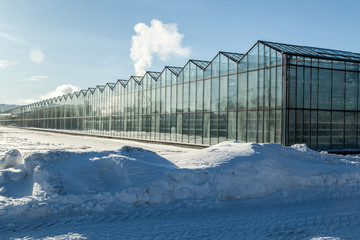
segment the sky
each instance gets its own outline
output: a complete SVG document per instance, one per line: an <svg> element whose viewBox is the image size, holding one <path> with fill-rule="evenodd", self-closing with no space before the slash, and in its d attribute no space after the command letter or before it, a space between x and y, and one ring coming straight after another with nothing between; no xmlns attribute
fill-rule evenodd
<svg viewBox="0 0 360 240"><path fill-rule="evenodd" d="M354 0L304 0L300 1L284 0L274 1L258 0L247 1L239 0L128 0L119 1L111 0L0 0L0 103L22 105L71 92L128 78L133 75L142 75L146 70L162 71L165 66L176 66L183 67L189 59L210 60L220 51L246 53L258 40L262 40L342 50L360 53L359 9L360 1Z"/></svg>

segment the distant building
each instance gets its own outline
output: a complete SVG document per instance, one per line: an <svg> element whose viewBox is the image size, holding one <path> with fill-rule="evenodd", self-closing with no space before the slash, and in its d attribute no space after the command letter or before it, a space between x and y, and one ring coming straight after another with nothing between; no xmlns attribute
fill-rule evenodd
<svg viewBox="0 0 360 240"><path fill-rule="evenodd" d="M310 147L317 150L340 149L360 149L360 104L359 72L360 54L342 51L277 43L264 41L259 41L245 54L219 52L212 61L189 60L184 67L165 67L162 72L148 72L143 76L132 76L127 80L123 80L35 103L12 110L11 120L2 120L3 124L13 123L25 127L56 129L64 129L88 134L103 135L126 138L200 145L211 145L228 140L236 140L242 142L257 142L262 143L271 142L289 145L296 143L305 143Z"/></svg>

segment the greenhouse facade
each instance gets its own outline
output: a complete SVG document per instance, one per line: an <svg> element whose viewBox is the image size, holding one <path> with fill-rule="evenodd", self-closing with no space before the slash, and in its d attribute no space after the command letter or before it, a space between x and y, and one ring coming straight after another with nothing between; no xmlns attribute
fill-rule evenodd
<svg viewBox="0 0 360 240"><path fill-rule="evenodd" d="M86 134L155 141L208 146L229 140L236 140L240 142L279 143L283 145L291 145L297 143L305 143L311 148L317 150L344 149L360 149L360 94L359 90L360 54L334 50L285 44L263 41L258 41L246 54L219 52L212 61L189 60L184 67L165 67L162 72L147 71L144 76L133 76L126 80L120 80L116 82L38 102L11 110L8 115L3 115L0 120L1 124L14 124L25 127L65 130Z"/></svg>

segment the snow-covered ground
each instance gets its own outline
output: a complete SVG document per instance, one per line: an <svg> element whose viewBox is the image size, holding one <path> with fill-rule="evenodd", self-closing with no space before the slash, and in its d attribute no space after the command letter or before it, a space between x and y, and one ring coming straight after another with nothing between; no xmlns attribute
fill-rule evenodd
<svg viewBox="0 0 360 240"><path fill-rule="evenodd" d="M198 150L165 145L51 133L0 127L0 239L323 239L360 239L360 156L344 156L315 152L302 145L286 147L276 144L258 144L226 142L204 149Z"/></svg>

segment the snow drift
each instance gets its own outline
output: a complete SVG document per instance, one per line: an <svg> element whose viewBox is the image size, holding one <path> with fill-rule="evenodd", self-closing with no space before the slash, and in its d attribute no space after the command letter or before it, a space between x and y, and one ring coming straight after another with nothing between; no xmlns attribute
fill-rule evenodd
<svg viewBox="0 0 360 240"><path fill-rule="evenodd" d="M145 149L126 146L117 151L89 152L84 153L60 151L52 151L45 153L34 153L24 158L24 163L16 160L17 166L0 171L0 218L14 217L19 214L35 216L64 213L87 213L108 211L127 205L168 204L183 200L200 199L214 199L222 201L264 197L283 190L285 196L287 191L323 187L359 186L360 181L359 160L358 156L340 156L316 152L309 149L304 145L296 145L292 147L286 147L276 144L257 144L230 142L225 142L205 149L178 154L168 159L164 158L153 152ZM8 156L19 156L14 153Z"/></svg>
<svg viewBox="0 0 360 240"><path fill-rule="evenodd" d="M4 169L16 166L17 165L19 165L23 163L23 159L21 153L16 149L6 152L5 155L1 158L0 159L0 169Z"/></svg>

